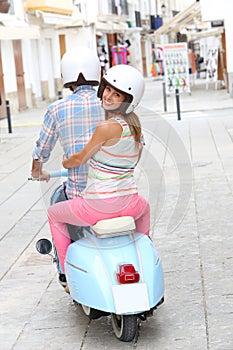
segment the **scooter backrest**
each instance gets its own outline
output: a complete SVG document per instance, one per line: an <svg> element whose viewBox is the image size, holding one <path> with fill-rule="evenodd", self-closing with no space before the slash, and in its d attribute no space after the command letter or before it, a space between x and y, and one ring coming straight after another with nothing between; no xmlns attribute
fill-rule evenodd
<svg viewBox="0 0 233 350"><path fill-rule="evenodd" d="M122 216L124 217L119 217L98 221L95 225L91 226L91 230L94 235L99 238L104 238L123 235L127 235L132 233L135 232L135 225L134 218L130 216Z"/></svg>

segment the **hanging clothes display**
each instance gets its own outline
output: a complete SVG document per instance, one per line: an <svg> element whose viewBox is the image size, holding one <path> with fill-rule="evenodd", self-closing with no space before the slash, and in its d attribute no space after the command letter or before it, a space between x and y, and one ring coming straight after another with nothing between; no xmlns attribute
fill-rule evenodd
<svg viewBox="0 0 233 350"><path fill-rule="evenodd" d="M112 46L111 50L112 58L112 66L120 64L127 64L127 49L126 45L114 45L116 46Z"/></svg>
<svg viewBox="0 0 233 350"><path fill-rule="evenodd" d="M105 44L104 42L100 37L97 41L97 51L101 66L101 78L105 72L107 68L108 58L107 60L108 56L106 49L105 48Z"/></svg>
<svg viewBox="0 0 233 350"><path fill-rule="evenodd" d="M152 76L156 77L163 76L164 74L163 62L164 58L163 49L162 47L155 47L157 48L152 48L152 63L150 69L150 73L151 71Z"/></svg>

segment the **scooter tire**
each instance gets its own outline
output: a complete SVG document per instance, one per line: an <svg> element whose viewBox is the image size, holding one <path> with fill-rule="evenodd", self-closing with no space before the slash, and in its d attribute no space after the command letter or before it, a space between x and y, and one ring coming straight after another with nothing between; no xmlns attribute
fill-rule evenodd
<svg viewBox="0 0 233 350"><path fill-rule="evenodd" d="M103 316L106 316L110 314L108 313L103 311L88 307L84 305L81 305L81 306L83 310L83 311L88 318L89 316L89 319L97 319Z"/></svg>
<svg viewBox="0 0 233 350"><path fill-rule="evenodd" d="M137 315L120 315L112 314L111 317L113 330L116 337L118 339L124 342L128 342L132 341L135 337L137 332L138 326L138 322Z"/></svg>

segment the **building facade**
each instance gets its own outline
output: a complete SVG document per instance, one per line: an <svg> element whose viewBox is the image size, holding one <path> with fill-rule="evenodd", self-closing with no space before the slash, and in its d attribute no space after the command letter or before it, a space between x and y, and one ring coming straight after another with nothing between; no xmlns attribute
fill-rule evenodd
<svg viewBox="0 0 233 350"><path fill-rule="evenodd" d="M0 119L6 115L4 100L10 100L12 114L25 109L37 106L43 101L49 102L57 99L62 87L60 75L60 60L65 51L74 46L83 45L97 50L100 60L103 73L106 69L115 64L124 63L132 65L141 71L145 77L153 76L153 64L157 47L167 42L174 42L180 39L192 42L196 42L190 35L197 32L189 31L192 27L187 18L187 14L191 22L198 23L200 15L196 7L199 1L185 0L67 0L1 0L0 8L0 90L3 103L1 107ZM207 38L198 40L204 53ZM191 13L185 12L190 6L196 10ZM162 68L159 61L157 68L162 75Z"/></svg>

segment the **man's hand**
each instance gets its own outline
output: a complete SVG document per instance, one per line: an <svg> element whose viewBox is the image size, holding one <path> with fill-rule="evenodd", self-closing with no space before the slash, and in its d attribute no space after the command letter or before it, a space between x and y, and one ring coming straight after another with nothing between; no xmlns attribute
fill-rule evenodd
<svg viewBox="0 0 233 350"><path fill-rule="evenodd" d="M32 166L31 175L33 179L38 179L38 181L44 181L48 182L50 179L50 175L47 171L43 170L42 169L42 163L39 162L33 159L32 164Z"/></svg>

